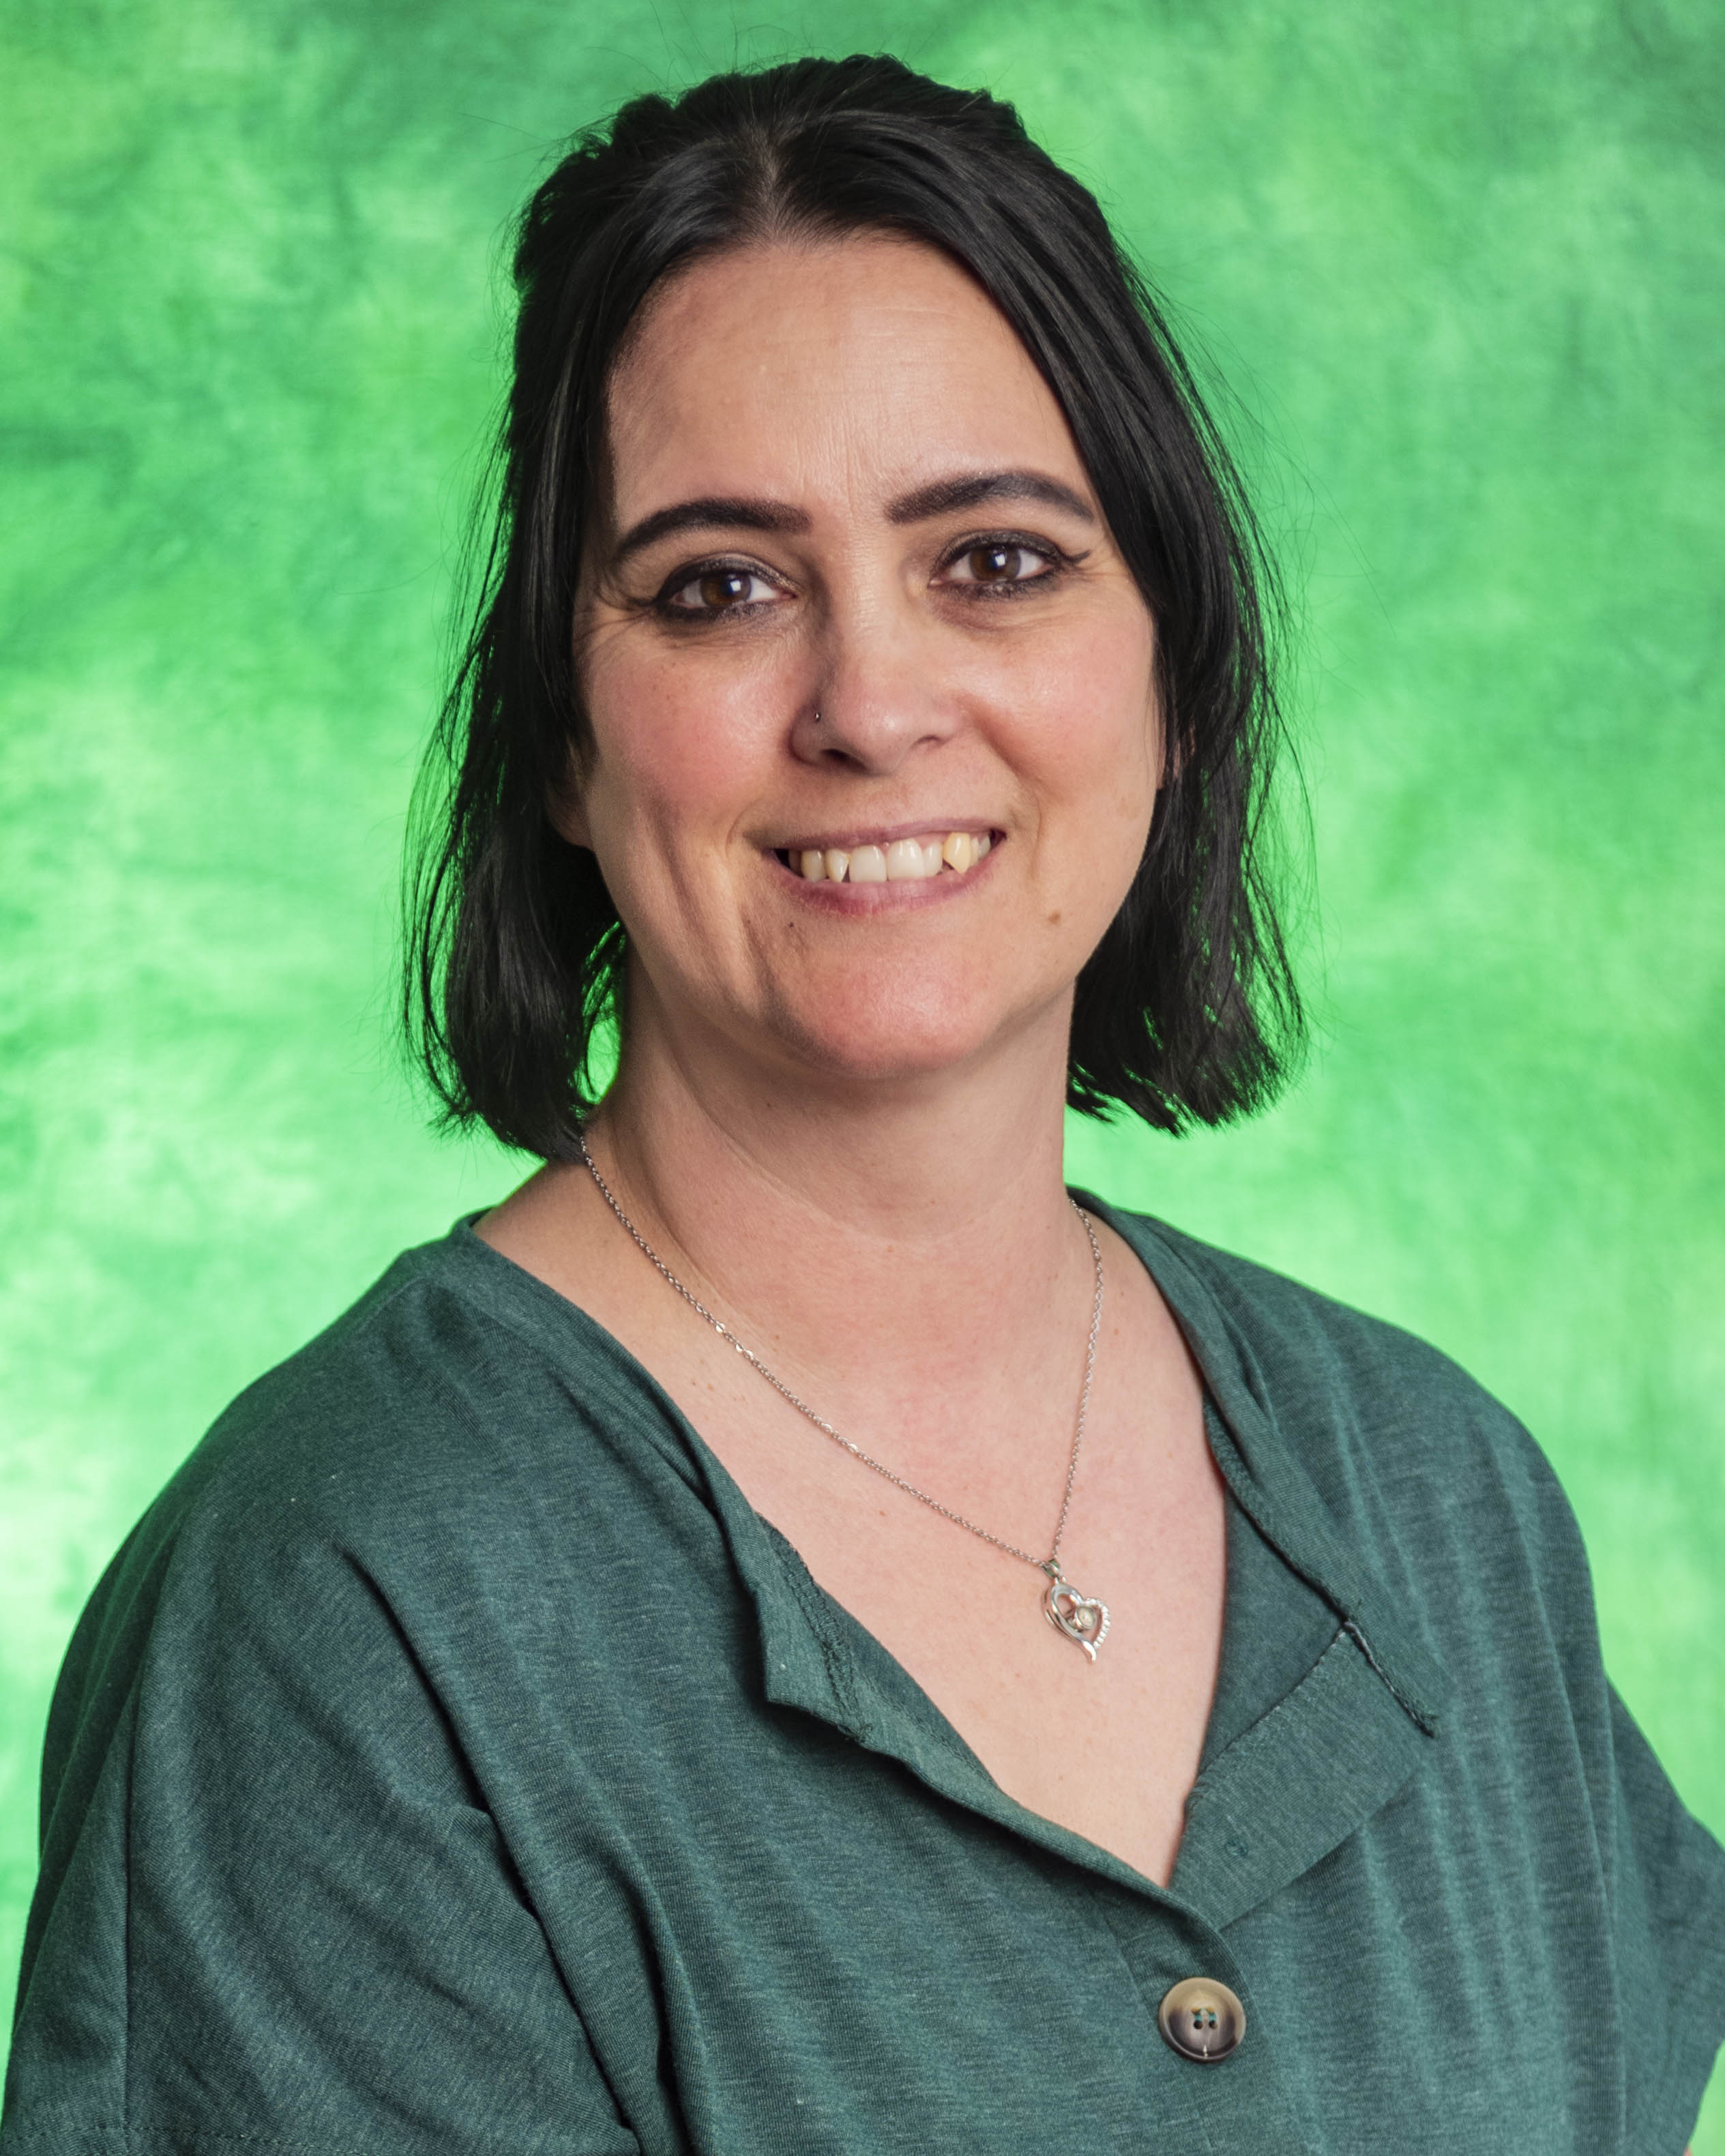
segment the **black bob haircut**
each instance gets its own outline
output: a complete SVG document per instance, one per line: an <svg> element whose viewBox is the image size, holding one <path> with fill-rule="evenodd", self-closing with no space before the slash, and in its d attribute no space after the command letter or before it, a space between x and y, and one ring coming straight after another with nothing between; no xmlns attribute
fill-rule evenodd
<svg viewBox="0 0 1725 2156"><path fill-rule="evenodd" d="M483 1120L504 1142L547 1159L569 1157L593 1097L593 1048L619 1009L628 940L593 857L554 831L545 803L585 743L572 633L582 547L602 480L608 376L641 305L659 281L702 256L752 243L886 231L931 244L968 270L1016 331L1063 410L1115 541L1153 618L1170 758L1141 864L1126 901L1078 978L1067 1070L1070 1105L1101 1117L1122 1106L1163 1130L1224 1122L1265 1103L1281 1086L1301 1041L1302 1017L1266 865L1268 768L1282 731L1270 664L1276 584L1236 473L1154 299L1117 247L1095 198L1030 141L1012 106L922 78L891 58L860 56L716 76L675 99L643 95L578 144L534 194L520 223L512 264L519 306L497 511L474 621L418 791L406 884L408 1031L449 1122Z"/></svg>

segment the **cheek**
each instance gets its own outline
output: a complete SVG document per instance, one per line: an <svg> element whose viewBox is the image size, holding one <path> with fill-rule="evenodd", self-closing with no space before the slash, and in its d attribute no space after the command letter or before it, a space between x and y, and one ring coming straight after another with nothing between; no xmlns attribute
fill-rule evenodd
<svg viewBox="0 0 1725 2156"><path fill-rule="evenodd" d="M1154 685L1154 638L1147 616L1138 605L1100 610L1039 670L1032 694L1019 706L1029 720L1045 798L1090 827L1092 843L1105 852L1125 844L1136 858L1150 821L1160 777L1161 738Z"/></svg>
<svg viewBox="0 0 1725 2156"><path fill-rule="evenodd" d="M1049 938L1049 962L1075 970L1084 963L1123 903L1140 865L1155 806L1160 773L1161 736L1154 688L1154 640L1147 615L1137 608L1106 612L1067 647L1059 676L1044 689L1034 748L1041 813L1031 872L1040 930Z"/></svg>
<svg viewBox="0 0 1725 2156"><path fill-rule="evenodd" d="M627 627L592 648L583 670L583 688L593 746L593 762L585 791L589 816L602 852L605 834L723 834L756 793L772 757L773 701L768 683L711 665L699 650L686 654L635 642Z"/></svg>

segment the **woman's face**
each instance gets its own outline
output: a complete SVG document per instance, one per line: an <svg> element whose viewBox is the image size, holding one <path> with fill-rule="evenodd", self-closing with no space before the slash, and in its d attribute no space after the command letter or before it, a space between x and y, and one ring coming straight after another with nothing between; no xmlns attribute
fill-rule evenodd
<svg viewBox="0 0 1725 2156"><path fill-rule="evenodd" d="M609 411L610 515L589 539L575 630L591 749L553 813L565 834L593 849L630 939L629 1020L808 1072L874 1082L937 1074L1035 1039L1064 1059L1072 983L1126 894L1142 852L1162 765L1151 616L1113 546L1060 408L1003 317L965 274L931 248L873 235L812 246L765 245L705 260L655 295L614 377Z"/></svg>

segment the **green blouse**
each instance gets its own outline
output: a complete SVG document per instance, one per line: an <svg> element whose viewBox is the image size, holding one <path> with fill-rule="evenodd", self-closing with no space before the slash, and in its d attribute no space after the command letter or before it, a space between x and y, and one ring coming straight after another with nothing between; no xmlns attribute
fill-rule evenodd
<svg viewBox="0 0 1725 2156"><path fill-rule="evenodd" d="M622 2152L1257 2156L1281 2151L1679 2156L1725 2025L1725 1852L1686 1812L1605 1677L1578 1528L1543 1455L1513 1419L1438 1353L1403 1333L1150 1222L1098 1207L1141 1255L1184 1328L1207 1381L1209 1435L1232 1496L1219 1690L1170 1889L1009 1799L900 1665L822 1589L643 1369L591 1319L458 1227L403 1257L351 1312L230 1408L136 1528L96 1589L70 1647L47 1732L41 1877L29 1924L0 2143L8 2156L127 2149L174 2156L622 2156ZM1192 1976L1221 1981L1245 2003L1245 2035L1222 2061L1183 2058L1158 2033L1158 2003Z"/></svg>

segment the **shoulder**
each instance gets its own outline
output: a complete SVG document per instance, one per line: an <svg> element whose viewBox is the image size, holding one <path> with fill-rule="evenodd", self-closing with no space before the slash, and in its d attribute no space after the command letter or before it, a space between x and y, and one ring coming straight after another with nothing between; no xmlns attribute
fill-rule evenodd
<svg viewBox="0 0 1725 2156"><path fill-rule="evenodd" d="M685 1490L696 1479L674 1413L607 1333L459 1228L449 1237L407 1252L331 1327L242 1392L218 1418L137 1523L91 1598L68 1660L67 1676L133 1661L170 1610L176 1623L270 1625L280 1635L373 1599L403 1614L459 1573L511 1579L529 1594L549 1543L570 1563L670 1477Z"/></svg>
<svg viewBox="0 0 1725 2156"><path fill-rule="evenodd" d="M1276 1404L1281 1420L1297 1424L1305 1409L1368 1417L1389 1437L1412 1445L1443 1440L1472 1424L1527 1437L1509 1411L1452 1358L1420 1337L1245 1257L1209 1245L1151 1216L1112 1210L1111 1217L1162 1285L1189 1337L1198 1332L1212 1356L1221 1349L1266 1406Z"/></svg>
<svg viewBox="0 0 1725 2156"><path fill-rule="evenodd" d="M399 1503L403 1477L411 1464L415 1479L464 1455L478 1466L457 1439L474 1395L495 1398L496 1383L511 1361L511 1335L466 1289L459 1248L453 1238L406 1251L332 1324L246 1388L224 1409L163 1489L145 1524L206 1524L224 1535L298 1513L301 1525L314 1517L331 1528L362 1530L372 1512Z"/></svg>
<svg viewBox="0 0 1725 2156"><path fill-rule="evenodd" d="M221 1414L162 1492L157 1509L176 1518L218 1521L225 1530L296 1512L336 1534L365 1537L399 1529L404 1512L485 1509L485 1493L567 1463L621 1421L632 1422L671 1454L681 1454L649 1382L610 1337L582 1312L499 1256L461 1224L448 1236L407 1251L331 1326L242 1392Z"/></svg>
<svg viewBox="0 0 1725 2156"><path fill-rule="evenodd" d="M74 1831L110 1743L133 1710L156 1726L184 1699L271 1697L285 1681L297 1700L344 1697L360 1721L385 1722L462 1665L487 1611L543 1631L583 1606L580 1586L624 1551L649 1546L655 1521L708 1512L709 1497L674 1409L601 1327L461 1229L403 1255L331 1327L244 1391L218 1419L128 1535L89 1599L69 1647L49 1717L44 1788L60 1791L61 1838Z"/></svg>
<svg viewBox="0 0 1725 2156"><path fill-rule="evenodd" d="M1450 1357L1413 1333L1240 1255L1219 1249L1147 1215L1123 1214L1153 1266L1157 1250L1168 1253L1202 1289L1241 1353L1249 1375L1284 1399L1296 1400L1309 1390L1333 1404L1339 1394L1357 1403L1415 1410L1414 1417L1502 1416L1507 1411Z"/></svg>
<svg viewBox="0 0 1725 2156"><path fill-rule="evenodd" d="M1297 1461L1336 1528L1380 1572L1410 1584L1421 1576L1466 1583L1470 1603L1517 1578L1538 1578L1547 1599L1570 1604L1575 1623L1592 1630L1591 1586L1580 1535L1569 1505L1543 1448L1517 1416L1448 1354L1404 1329L1343 1303L1283 1275L1141 1215L1116 1214L1117 1224L1158 1278L1215 1390L1249 1402Z"/></svg>

